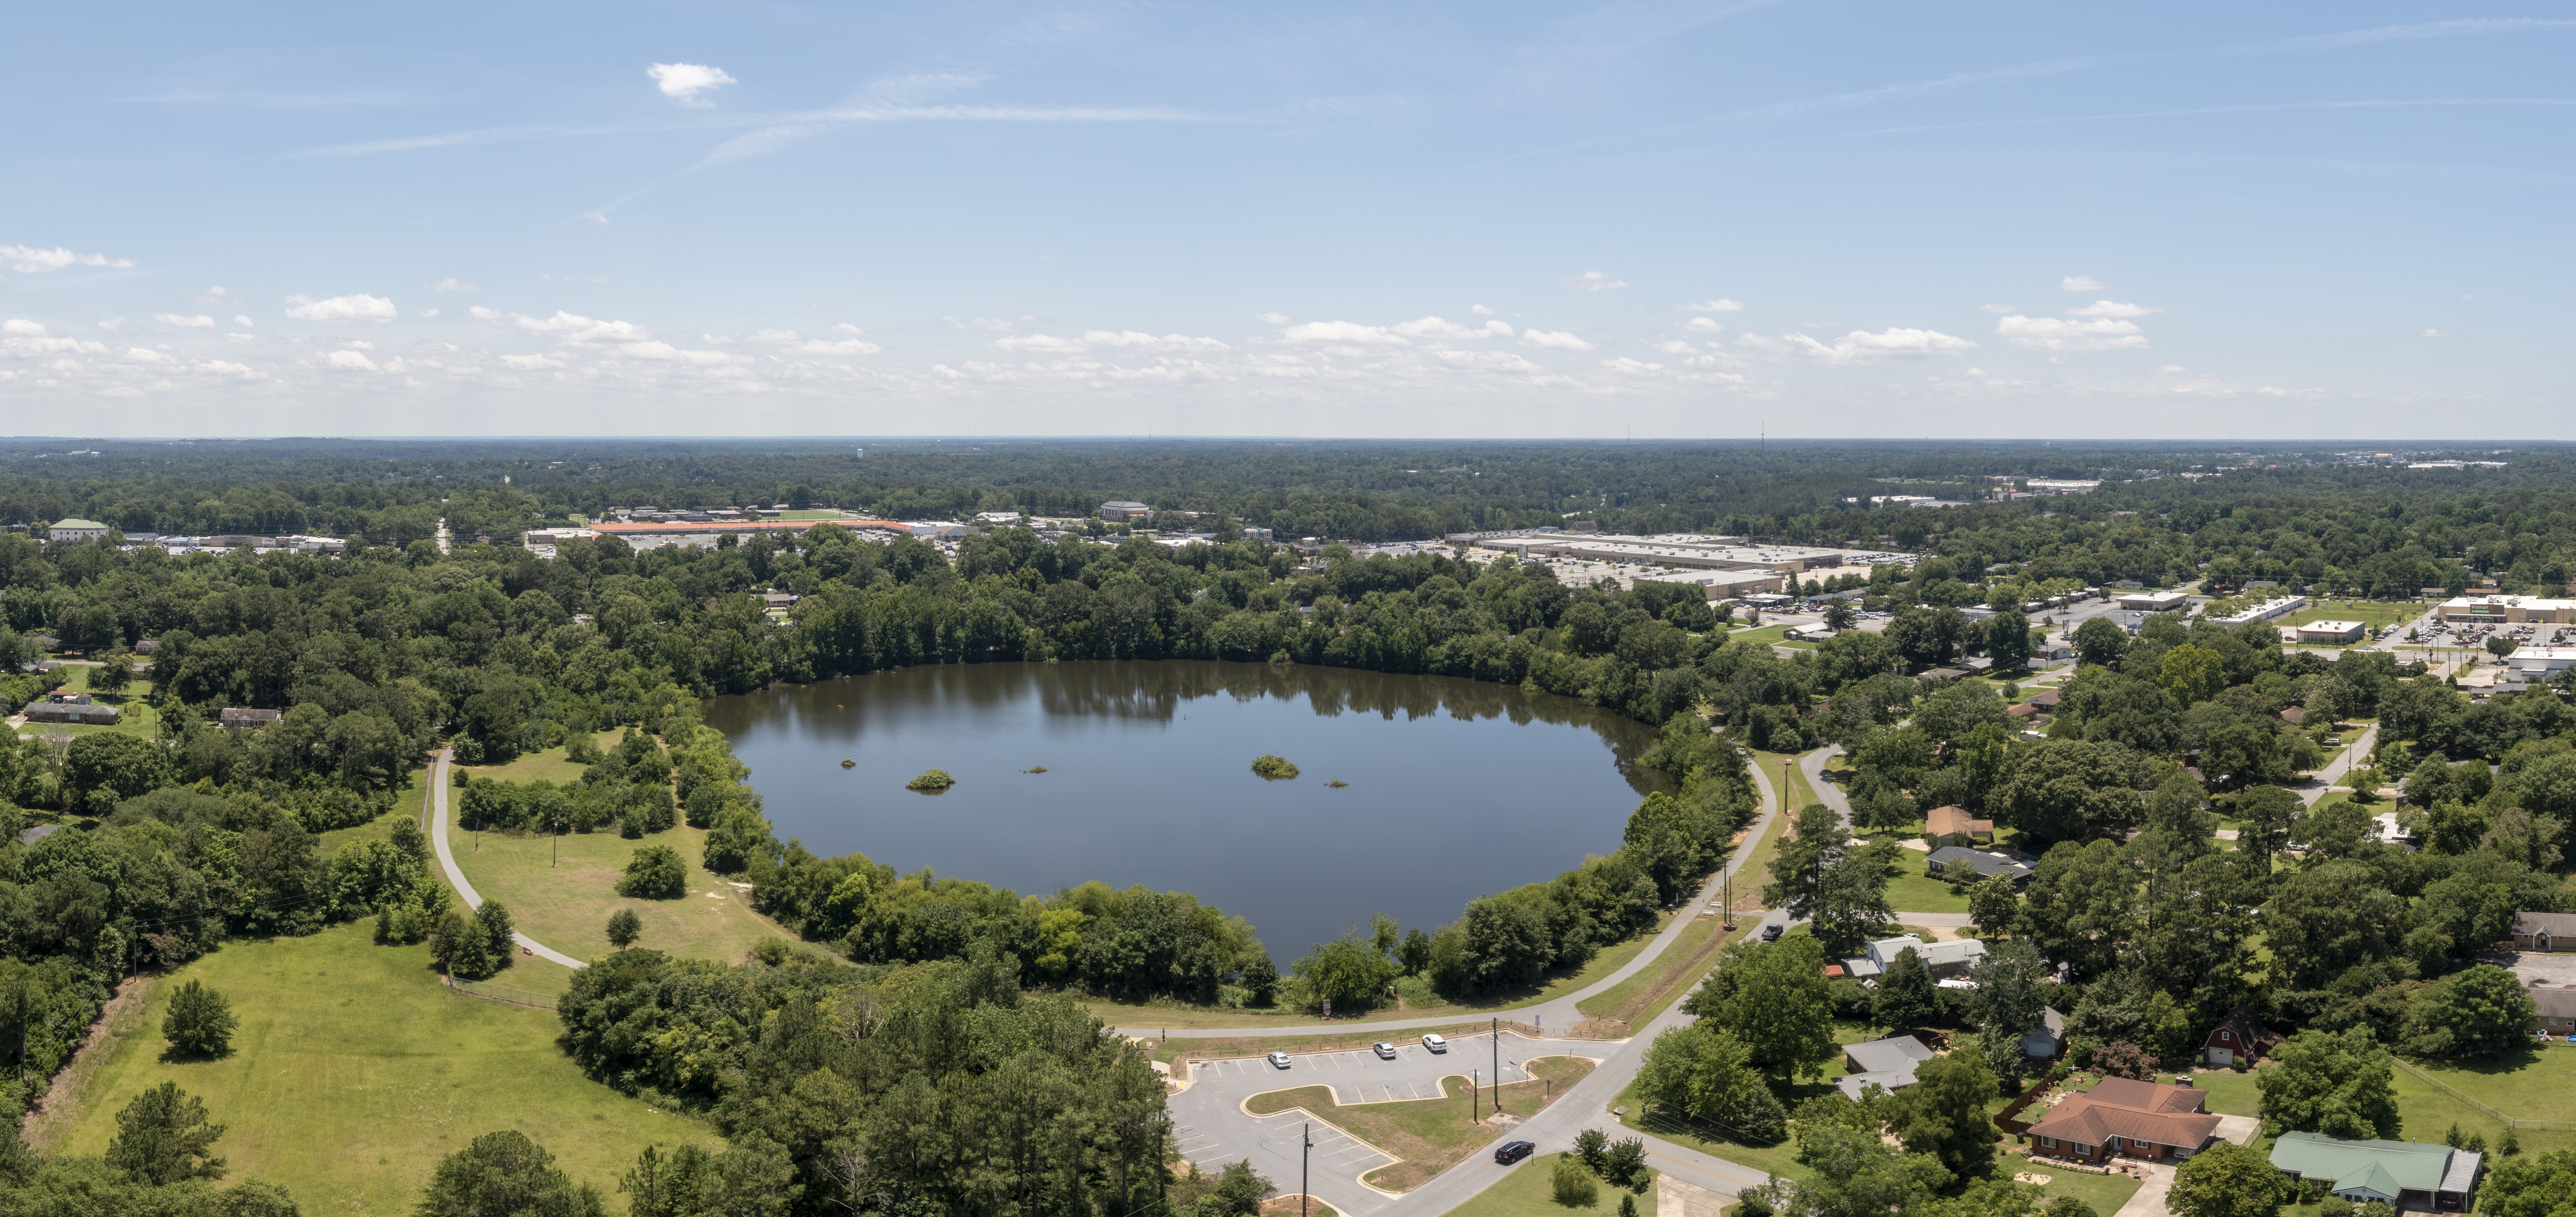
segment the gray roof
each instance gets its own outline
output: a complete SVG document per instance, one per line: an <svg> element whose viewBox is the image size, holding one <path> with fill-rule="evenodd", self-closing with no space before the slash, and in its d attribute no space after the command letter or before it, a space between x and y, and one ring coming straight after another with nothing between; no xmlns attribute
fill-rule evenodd
<svg viewBox="0 0 2576 1217"><path fill-rule="evenodd" d="M1916 1064L1933 1058L1934 1052L1918 1039L1908 1034L1879 1040L1845 1045L1845 1054L1866 1072L1901 1072L1910 1078Z"/></svg>
<svg viewBox="0 0 2576 1217"><path fill-rule="evenodd" d="M2032 873L2032 866L2008 854L1978 850L1953 845L1930 851L1927 861L1945 868L1963 863L1986 876L2002 875L2017 878Z"/></svg>
<svg viewBox="0 0 2576 1217"><path fill-rule="evenodd" d="M2065 1031L2065 1016L2052 1007L2043 1007L2042 1016L2042 1025L2049 1032L2062 1038Z"/></svg>
<svg viewBox="0 0 2576 1217"><path fill-rule="evenodd" d="M1845 1096L1857 1101L1863 1099L1866 1086L1874 1084L1885 1090L1892 1091L1911 1085L1915 1079L1909 1070L1902 1073L1883 1071L1872 1071L1845 1075L1834 1082Z"/></svg>
<svg viewBox="0 0 2576 1217"><path fill-rule="evenodd" d="M2562 936L2576 937L2576 914L2541 912L2516 912L2512 932L2519 935L2527 935L2545 932L2553 937Z"/></svg>
<svg viewBox="0 0 2576 1217"><path fill-rule="evenodd" d="M2453 1153L2439 1188L2442 1192L2465 1195L2474 1189L2484 1154L2476 1151L2460 1150Z"/></svg>
<svg viewBox="0 0 2576 1217"><path fill-rule="evenodd" d="M30 827L21 832L17 839L20 844L31 846L56 832L60 826L56 824L43 824Z"/></svg>
<svg viewBox="0 0 2576 1217"><path fill-rule="evenodd" d="M2541 1016L2560 1019L2576 1019L2576 986L2533 987L2529 991Z"/></svg>

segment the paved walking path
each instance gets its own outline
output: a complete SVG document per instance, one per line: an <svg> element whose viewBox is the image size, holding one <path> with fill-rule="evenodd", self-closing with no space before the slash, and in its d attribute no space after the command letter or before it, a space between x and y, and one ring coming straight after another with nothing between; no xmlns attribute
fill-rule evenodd
<svg viewBox="0 0 2576 1217"><path fill-rule="evenodd" d="M1509 1013L1515 1022L1530 1022L1543 1029L1569 1030L1583 1019L1578 1003L1611 988L1646 967L1697 920L1697 912L1715 900L1726 880L1740 873L1782 807L1782 800L1758 764L1749 767L1764 807L1726 863L1635 958L1581 990L1532 1005L1480 1012L1490 1018ZM1437 1027L1472 1021L1474 1013L1365 1022L1319 1021L1255 1027L1168 1029L1150 1025L1115 1027L1121 1035L1154 1038L1195 1039L1298 1036L1330 1033L1342 1036Z"/></svg>
<svg viewBox="0 0 2576 1217"><path fill-rule="evenodd" d="M436 853L449 881L470 908L479 909L483 900L457 865L450 845L448 830L451 752L443 749L434 758L428 775L433 791L433 809L431 835ZM523 933L514 932L513 937L517 943L537 956L570 968L579 969L587 966L586 962L550 948Z"/></svg>

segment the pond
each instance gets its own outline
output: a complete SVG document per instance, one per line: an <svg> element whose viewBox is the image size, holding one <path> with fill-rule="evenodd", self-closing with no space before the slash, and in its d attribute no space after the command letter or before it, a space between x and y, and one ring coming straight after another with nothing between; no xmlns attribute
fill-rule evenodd
<svg viewBox="0 0 2576 1217"><path fill-rule="evenodd" d="M1381 911L1427 931L1454 920L1470 898L1553 877L1590 854L1613 851L1639 798L1670 783L1637 761L1656 742L1653 728L1571 699L1460 679L1212 661L928 665L710 700L704 720L728 735L779 834L827 857L856 850L908 873L921 867L1041 895L1091 880L1188 892L1252 923L1283 970L1316 942L1340 936ZM1280 755L1302 770L1293 780L1264 780L1250 766L1262 754ZM957 779L944 794L913 793L904 783L933 767Z"/></svg>

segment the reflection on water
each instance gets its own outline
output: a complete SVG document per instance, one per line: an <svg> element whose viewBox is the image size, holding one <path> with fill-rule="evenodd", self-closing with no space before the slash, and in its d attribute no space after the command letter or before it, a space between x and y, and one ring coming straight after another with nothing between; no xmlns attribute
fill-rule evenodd
<svg viewBox="0 0 2576 1217"><path fill-rule="evenodd" d="M1569 699L1486 683L1303 666L1170 661L926 666L712 700L705 720L730 736L780 833L824 854L858 851L906 870L924 866L1033 893L1092 880L1184 890L1254 922L1281 965L1382 910L1425 930L1450 921L1469 897L1544 878L1617 845L1629 811L1663 779L1635 761L1655 740L1651 728ZM1299 780L1266 783L1248 771L1252 756L1278 753L1303 768ZM959 781L935 800L902 790L904 780L935 766Z"/></svg>

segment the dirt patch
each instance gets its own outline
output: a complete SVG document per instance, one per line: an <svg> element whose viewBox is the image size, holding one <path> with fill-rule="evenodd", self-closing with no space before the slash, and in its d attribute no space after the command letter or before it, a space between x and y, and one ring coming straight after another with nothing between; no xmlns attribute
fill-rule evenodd
<svg viewBox="0 0 2576 1217"><path fill-rule="evenodd" d="M1595 1018L1581 1021L1567 1033L1570 1038L1597 1040L1615 1040L1628 1038L1632 1033L1632 1026L1626 1020L1611 1018Z"/></svg>
<svg viewBox="0 0 2576 1217"><path fill-rule="evenodd" d="M41 1152L50 1152L55 1141L68 1131L102 1062L110 1055L117 1040L140 1029L141 1015L158 975L138 975L125 978L103 1010L71 1062L55 1076L52 1085L22 1123L22 1140Z"/></svg>
<svg viewBox="0 0 2576 1217"><path fill-rule="evenodd" d="M1399 1044L1418 1043L1418 1036L1433 1032L1453 1040L1487 1033L1493 1029L1493 1022L1481 1020L1434 1028L1413 1028L1395 1032L1183 1039L1162 1041L1171 1048L1176 1078L1186 1078L1186 1063L1191 1060L1260 1056L1274 1050L1298 1054L1364 1050L1380 1040ZM1534 1038L1540 1038L1536 1029L1505 1021L1503 1028Z"/></svg>
<svg viewBox="0 0 2576 1217"><path fill-rule="evenodd" d="M1292 1193L1275 1196L1263 1201L1259 1210L1263 1217L1324 1217L1339 1217L1338 1212L1321 1200Z"/></svg>

